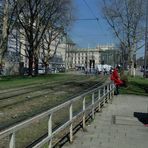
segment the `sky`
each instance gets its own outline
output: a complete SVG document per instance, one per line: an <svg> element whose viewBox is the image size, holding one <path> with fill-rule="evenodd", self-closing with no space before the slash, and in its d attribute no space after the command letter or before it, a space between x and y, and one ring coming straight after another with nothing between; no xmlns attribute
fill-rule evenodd
<svg viewBox="0 0 148 148"><path fill-rule="evenodd" d="M77 20L74 22L71 28L70 35L73 41L80 47L85 48L90 47L95 47L99 44L109 44L114 43L116 39L115 38L110 30L109 26L103 18L103 16L101 12L101 5L102 7L101 0L74 0L75 10L75 16ZM97 18L100 20L78 20L81 19L94 19ZM89 7L85 4L88 3ZM87 2L85 3L85 1Z"/></svg>
<svg viewBox="0 0 148 148"><path fill-rule="evenodd" d="M118 43L118 41L114 35L112 31L112 30L103 17L102 10L102 0L74 0L74 9L76 21L74 21L69 32L69 34L72 40L76 43L78 47L83 48L94 48L98 45L110 44L114 44ZM143 56L144 52L143 49L142 49L137 52L138 53L137 55L138 57ZM97 18L100 20L78 20L81 19L95 19L93 18Z"/></svg>

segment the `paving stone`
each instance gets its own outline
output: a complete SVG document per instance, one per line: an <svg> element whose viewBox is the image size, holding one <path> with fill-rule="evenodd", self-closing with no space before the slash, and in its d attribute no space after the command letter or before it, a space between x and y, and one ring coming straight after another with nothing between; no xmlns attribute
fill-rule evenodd
<svg viewBox="0 0 148 148"><path fill-rule="evenodd" d="M134 113L147 113L147 111L148 97L137 96L131 95L119 95L118 97L116 96L111 104L106 105L106 108L103 108L102 112L95 115L95 120L88 126L87 127L87 132L83 132L81 131L76 134L73 144L68 144L68 143L63 147L66 148L144 148L148 147L148 127L145 127L135 116L134 118Z"/></svg>

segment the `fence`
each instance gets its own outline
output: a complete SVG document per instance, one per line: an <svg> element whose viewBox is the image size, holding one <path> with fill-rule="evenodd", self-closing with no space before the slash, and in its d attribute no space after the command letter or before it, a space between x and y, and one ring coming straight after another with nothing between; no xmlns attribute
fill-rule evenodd
<svg viewBox="0 0 148 148"><path fill-rule="evenodd" d="M74 122L81 114L82 120L81 119L83 127L84 129L86 126L86 117L88 114L88 112L90 112L93 119L95 116L95 111L97 108L99 112L100 111L102 107L112 99L114 94L114 85L110 82L99 87L82 94L58 106L53 108L34 117L18 124L5 130L1 132L0 133L0 139L4 138L9 136L9 148L15 148L15 144L16 140L15 135L17 131L28 126L33 122L37 120L42 119L45 117L49 117L48 124L48 135L42 140L34 146L32 147L37 148L44 146L42 145L48 144L48 148L52 148L52 141L55 135L64 129L68 127L69 129L69 134L71 143L73 140L73 136ZM63 124L55 130L53 130L53 123L54 113L63 108L66 108L64 107L68 107L69 111L69 120ZM73 105L77 100L82 101L82 110L76 115L74 115ZM91 102L89 105L85 105L87 104L86 99L90 94L91 98Z"/></svg>

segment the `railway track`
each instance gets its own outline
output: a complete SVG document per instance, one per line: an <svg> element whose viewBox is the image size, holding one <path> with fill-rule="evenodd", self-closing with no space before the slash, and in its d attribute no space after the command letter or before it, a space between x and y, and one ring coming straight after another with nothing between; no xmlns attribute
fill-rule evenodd
<svg viewBox="0 0 148 148"><path fill-rule="evenodd" d="M31 148L41 141L48 136L48 135L47 131L46 133L42 134L39 138L35 139L32 143L28 144L25 148ZM73 99L73 98L78 96L84 93L85 92L89 91L95 88L96 88L102 84L103 84L103 80L102 82L98 83L95 85L91 87L76 95L71 96L68 100ZM78 129L82 128L82 120L79 124L79 121L76 122L78 122L74 128L75 132L76 133ZM60 140L57 140L59 141L55 143L55 146L52 147L56 148L56 145L59 145L57 144L63 141L61 140L63 139L61 136ZM54 131L60 126L55 124L53 130ZM90 116L88 116L86 122L92 117ZM64 138L69 136L67 135L70 133L66 134ZM64 121L64 118L63 119Z"/></svg>
<svg viewBox="0 0 148 148"><path fill-rule="evenodd" d="M39 90L42 88L43 89L49 86L49 87L53 87L50 85L54 85L59 83L60 82L62 84L66 83L67 82L76 81L80 79L73 79L69 81L62 80L64 81L59 81L45 83L41 83L39 84L26 86L19 88L4 90L0 92L0 100L2 100L17 96L21 95L22 94L28 93Z"/></svg>
<svg viewBox="0 0 148 148"><path fill-rule="evenodd" d="M9 100L14 99L16 98L14 97L20 96L26 94L28 94L32 92L43 90L49 89L49 90L53 88L51 87L57 87L55 86L59 85L59 82L60 82L60 85L69 84L67 83L76 82L82 82L80 81L84 82L83 81L82 77L81 79L72 79L69 81L64 81L66 80L60 81L50 82L51 83L47 82L49 83L44 83L36 85L27 86L19 88L18 88L7 90L4 92L0 92L0 102L2 105L2 100L6 100L6 98L9 103ZM0 109L2 107L4 107L0 105Z"/></svg>
<svg viewBox="0 0 148 148"><path fill-rule="evenodd" d="M59 81L52 83L50 83L50 86L48 83L44 83L42 88L42 91L41 89L41 85L36 91L36 92L39 91L43 92L40 94L33 95L31 96L30 94L30 98L25 98L21 100L8 104L0 104L0 110L9 107L7 108L11 107L11 108L15 107L15 105L23 104L28 101L38 98L43 98L41 97L47 95L51 92L48 92L49 90L50 89L54 91L54 88L59 86L59 90L61 85L67 85L67 87L68 87L70 83L77 83L81 84L82 83L83 85L84 81L85 80L79 79L72 79L74 80L62 81L59 85ZM67 100L69 100L80 95L81 94L88 91L101 85L106 79L107 78L102 79L98 82L96 81L94 86L90 87L92 85L88 83L92 81L86 81L86 86L87 84L89 88L86 89L80 92L77 92L77 94L74 94L67 98L66 98L65 102ZM9 124L7 124L2 127L0 127L0 130L5 129L24 120L26 120L26 119L38 114L44 111L46 111L46 108L43 109L45 110L40 110L38 113L34 114L30 114L30 116L28 116L19 120L14 121L16 122L12 122ZM30 148L37 143L47 136L47 133L43 133L45 134L41 134L41 136L37 138L30 143L26 145L26 148ZM7 99L8 103L9 101L14 99L16 97L12 97L12 94L11 97L6 99L0 100L1 101L6 101ZM54 129L58 128L58 126L56 123ZM21 95L17 95L19 96L23 96L25 94L19 94ZM15 91L21 90L19 89L15 89ZM30 93L25 93L28 94ZM23 89L22 87L21 89ZM50 109L49 107L48 109Z"/></svg>
<svg viewBox="0 0 148 148"><path fill-rule="evenodd" d="M47 138L48 133L47 132L43 134L38 138L31 143L26 146L25 148L30 148L34 146L39 142L45 138L46 136ZM103 83L103 81L99 83L98 83L95 85L91 87L76 95L74 95L68 98L70 99L67 100L73 99L73 98L78 96L82 94L83 94L83 93L98 87L99 86ZM79 124L78 123L74 129L79 128L83 127L82 126L81 124L83 123L81 121ZM59 126L60 125L54 125L53 131L57 129ZM88 121L90 117L86 120ZM65 135L68 136L68 135L69 134Z"/></svg>
<svg viewBox="0 0 148 148"><path fill-rule="evenodd" d="M54 87L58 87L59 85L59 82L56 82L52 83L48 84L50 83L43 84L43 85L39 87L37 86L27 88L28 91L20 92L18 93L18 90L17 90L14 92L18 94L10 94L9 93L7 97L7 95L3 97L1 95L0 98L0 109L11 106L11 105L23 103L26 101L31 100L29 99L33 99L47 95L51 92L48 92L54 88ZM35 91L38 92L36 91L41 91L41 89L43 90L42 93L38 94L38 93L36 94L35 92L35 95L30 94L30 93ZM62 85L66 84L70 82L73 82L71 81L66 81L68 82L62 81L64 82L60 83L60 85ZM18 100L15 97L18 96L22 96L22 98ZM81 82L80 81L75 79L75 83L77 81ZM98 85L102 82L98 83L96 84ZM33 90L29 90L32 88L33 88ZM23 90L23 89L24 88L20 89ZM27 97L26 94L27 94L28 94ZM7 99L7 101L4 100ZM86 91L88 90L83 90ZM25 96L22 95L24 95L25 93ZM94 85L93 87L95 87ZM12 100L13 99L15 100Z"/></svg>
<svg viewBox="0 0 148 148"><path fill-rule="evenodd" d="M43 83L39 88L37 84L37 88L35 88L35 90L30 90L30 92L24 92L23 94L19 92L20 93L14 96L14 94L8 94L11 96L7 98L6 97L2 99L2 97L1 96L0 105L0 112L3 112L3 110L9 110L10 114L12 114L11 111L12 110L20 106L22 106L22 108L24 108L25 113L25 107L24 105L28 102L31 104L30 102L41 100L47 95L51 93L51 92L54 93L60 91L61 91L61 86L65 85L67 89L68 87L69 89L69 84L74 83L79 85L80 84L84 84L84 80L82 78L80 79L73 79L66 81L58 81L48 84L50 83ZM26 113L24 114L23 111L20 120L19 118L19 114L18 117L11 118L11 116L7 117L10 121L7 122L7 120L3 119L1 114L0 119L0 120L6 122L0 122L2 126L1 125L0 130L4 128L7 128L13 125L13 124L17 124L17 123L30 117L35 115L35 113L32 114L28 113L29 115L26 116ZM70 95L71 93L69 94L70 97L64 99L57 103L64 103L62 102L68 100L76 96L74 92L73 95ZM49 109L49 106L45 105L48 107L44 107L41 109L39 108L37 112L37 114L43 112L41 111L46 111L44 110ZM77 90L77 95L79 95L83 92L87 91L92 88L82 90L78 92ZM92 87L96 87L101 84L104 80L103 78L98 84L96 80L95 84L96 82L97 84ZM85 84L88 87L90 87L91 84L88 83L91 81L86 81ZM15 89L16 92L20 90L20 89ZM54 90L54 88L57 88L57 90ZM25 115L24 118L23 116L22 118L23 114ZM56 106L58 104L56 103L55 103ZM12 119L15 121L11 121ZM17 99L15 98L20 97ZM34 94L32 93L33 91L34 93ZM30 86L29 88L31 89ZM39 92L41 93L36 93ZM27 111L29 112L28 109ZM34 88L34 86L32 87ZM22 89L24 88L20 88ZM53 107L52 105L51 107ZM14 113L15 115L15 112Z"/></svg>

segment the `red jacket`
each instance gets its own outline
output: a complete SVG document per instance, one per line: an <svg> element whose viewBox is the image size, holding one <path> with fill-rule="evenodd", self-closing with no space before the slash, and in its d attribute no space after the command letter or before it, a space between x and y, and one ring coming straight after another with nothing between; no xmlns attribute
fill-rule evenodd
<svg viewBox="0 0 148 148"><path fill-rule="evenodd" d="M118 74L118 70L115 68L112 73L111 76L111 80L114 81L115 85L119 85L118 86L122 84L123 83L122 80L121 81Z"/></svg>

